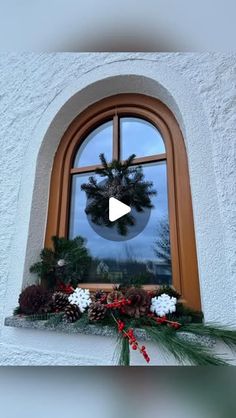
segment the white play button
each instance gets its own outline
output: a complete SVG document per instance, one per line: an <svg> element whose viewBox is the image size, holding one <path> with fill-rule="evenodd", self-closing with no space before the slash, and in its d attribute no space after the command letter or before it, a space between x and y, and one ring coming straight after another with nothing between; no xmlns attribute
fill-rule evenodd
<svg viewBox="0 0 236 418"><path fill-rule="evenodd" d="M127 205L123 203L117 199L113 197L112 196L109 200L109 221L112 222L113 222L132 211L131 208Z"/></svg>

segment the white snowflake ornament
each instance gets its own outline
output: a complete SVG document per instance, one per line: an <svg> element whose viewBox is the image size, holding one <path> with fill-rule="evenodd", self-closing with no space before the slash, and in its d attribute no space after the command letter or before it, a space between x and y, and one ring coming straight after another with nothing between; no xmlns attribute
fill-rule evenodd
<svg viewBox="0 0 236 418"><path fill-rule="evenodd" d="M60 259L57 261L57 265L60 267L61 267L65 266L66 262L64 259Z"/></svg>
<svg viewBox="0 0 236 418"><path fill-rule="evenodd" d="M77 305L82 313L84 312L86 308L90 305L92 301L90 297L90 293L88 289L86 289L76 288L74 292L70 295L68 299L71 304L73 304Z"/></svg>
<svg viewBox="0 0 236 418"><path fill-rule="evenodd" d="M157 316L162 317L169 313L172 313L176 311L176 306L177 300L175 297L171 297L164 293L159 296L151 299L151 306L150 308L151 312L155 313Z"/></svg>

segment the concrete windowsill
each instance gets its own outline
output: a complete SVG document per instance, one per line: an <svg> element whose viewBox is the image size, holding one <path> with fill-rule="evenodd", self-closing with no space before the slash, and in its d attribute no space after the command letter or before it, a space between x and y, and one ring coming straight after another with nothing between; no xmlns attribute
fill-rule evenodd
<svg viewBox="0 0 236 418"><path fill-rule="evenodd" d="M83 327L76 327L72 324L65 322L61 322L55 326L53 325L49 325L46 320L41 320L33 321L21 316L13 316L5 318L5 326L19 328L40 330L53 331L59 332L67 334L80 334L110 337L117 338L117 333L115 329L109 326L104 326L102 327L95 324L90 324ZM189 341L197 341L211 348L215 345L216 341L208 337L204 336L196 336L192 334L184 332L178 332L179 337ZM145 341L149 341L151 340L149 335L147 335L146 331L142 329L136 328L134 331L136 337L141 340Z"/></svg>

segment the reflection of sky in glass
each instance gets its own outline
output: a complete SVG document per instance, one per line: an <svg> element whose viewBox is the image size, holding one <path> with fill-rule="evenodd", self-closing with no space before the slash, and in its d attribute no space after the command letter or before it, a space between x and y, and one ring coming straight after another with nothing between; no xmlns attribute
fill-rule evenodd
<svg viewBox="0 0 236 418"><path fill-rule="evenodd" d="M90 133L80 147L77 153L75 158L74 167L94 165L100 164L99 156L102 151L110 162L112 159L112 143L113 129L112 120L101 125Z"/></svg>
<svg viewBox="0 0 236 418"><path fill-rule="evenodd" d="M87 239L87 245L93 257L104 258L112 258L120 260L127 258L127 252L134 258L141 260L157 260L153 250L153 246L159 223L164 219L168 219L168 206L166 168L166 162L144 165L143 168L146 180L153 182L153 187L157 192L157 196L152 197L153 207L150 218L148 223L144 230L137 236L130 240L121 242L106 240L95 233L90 226L85 213L86 201L86 195L84 191L81 191L81 184L87 182L90 175L74 175L72 183L72 195L70 219L69 237L71 238L80 235Z"/></svg>
<svg viewBox="0 0 236 418"><path fill-rule="evenodd" d="M146 121L141 119L130 117L125 117L120 119L121 150L121 159L127 159L131 154L135 154L137 157L141 157L164 153L165 153L165 148L163 140L159 132L153 125Z"/></svg>

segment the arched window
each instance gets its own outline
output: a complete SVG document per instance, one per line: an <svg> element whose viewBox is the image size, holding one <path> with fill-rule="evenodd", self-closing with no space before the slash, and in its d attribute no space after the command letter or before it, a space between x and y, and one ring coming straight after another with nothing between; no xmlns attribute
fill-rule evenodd
<svg viewBox="0 0 236 418"><path fill-rule="evenodd" d="M184 141L179 126L170 110L162 103L156 99L138 94L121 94L104 99L88 108L74 120L63 136L55 156L51 180L48 215L45 244L49 247L52 234L72 238L79 235L85 237L93 260L90 271L83 279L84 285L91 288L110 288L112 283L137 277L145 281L147 287L152 288L159 284L171 284L182 294L184 299L192 308L200 309L200 302L197 263L193 219L187 159ZM99 156L103 152L108 162L114 160L124 161L132 154L137 155L133 162L134 167L141 165L146 179L152 182L157 194L152 200L153 206L150 217L144 229L131 239L115 241L106 239L96 234L91 227L85 214L86 194L80 188L101 164Z"/></svg>

